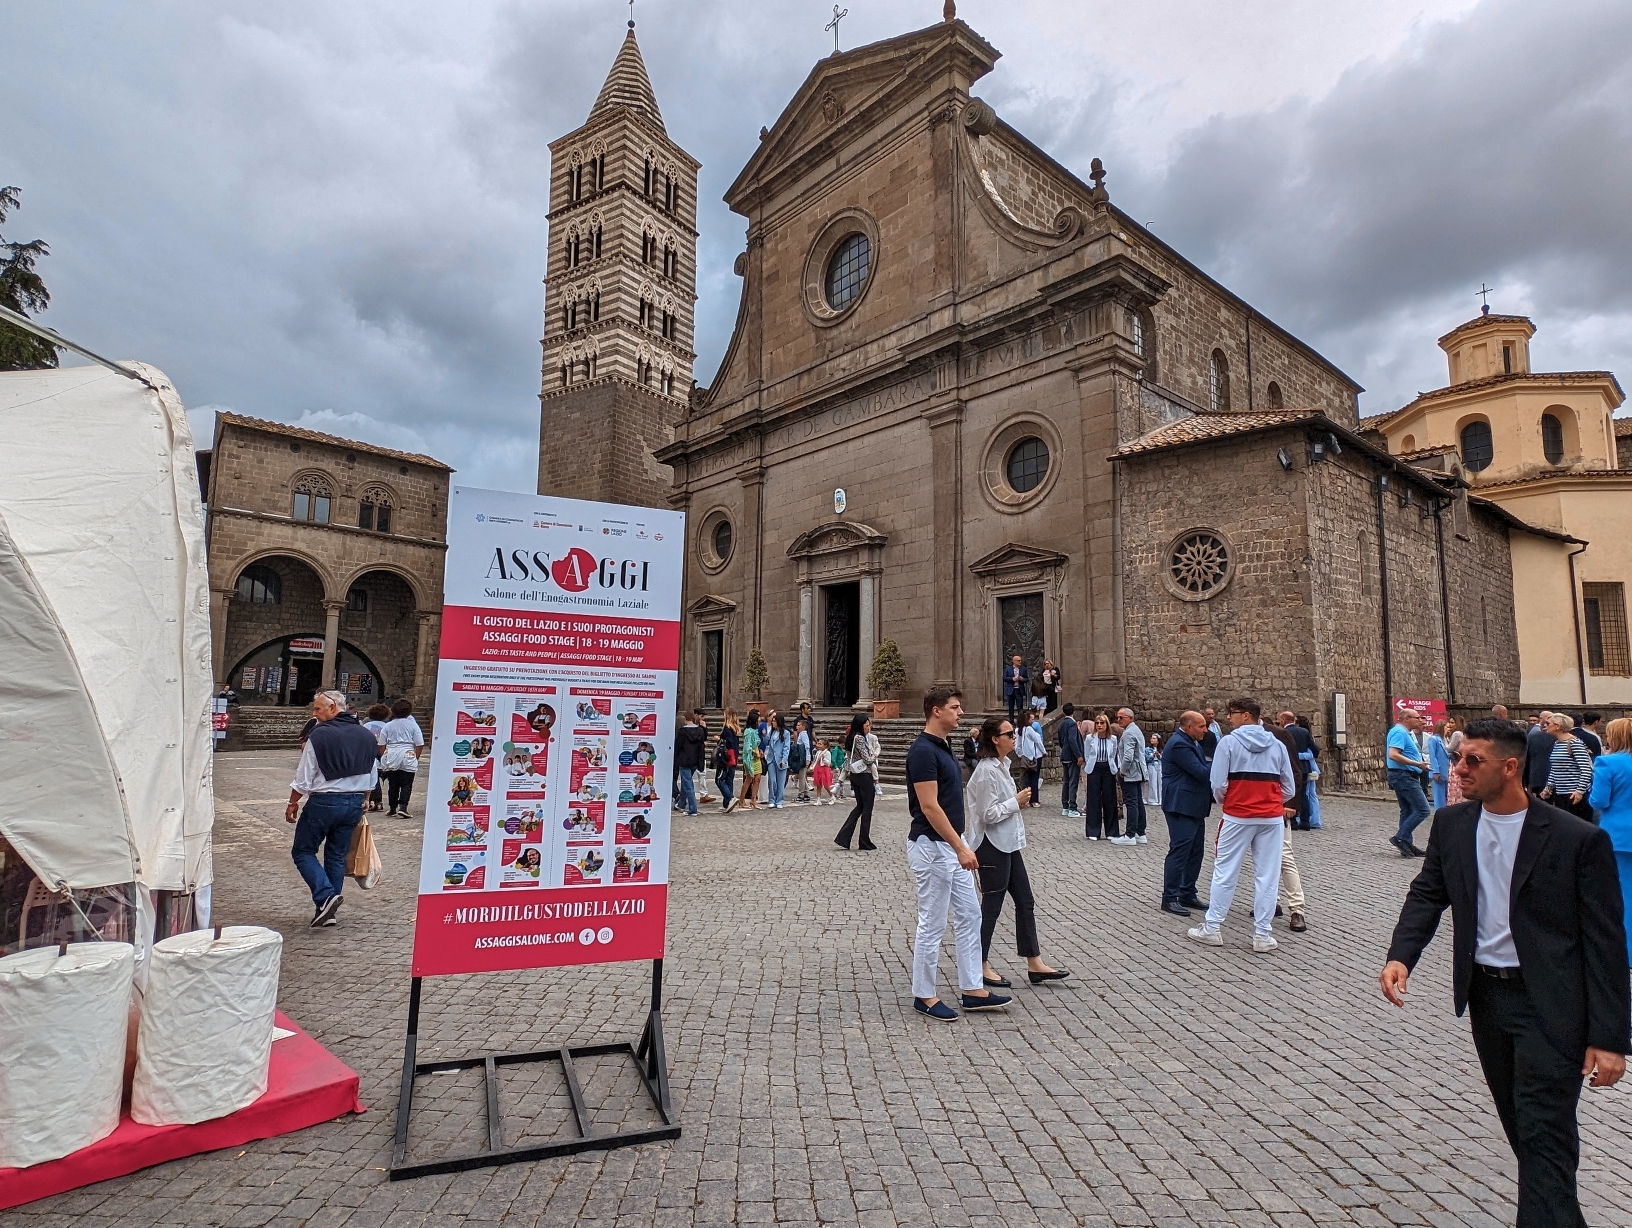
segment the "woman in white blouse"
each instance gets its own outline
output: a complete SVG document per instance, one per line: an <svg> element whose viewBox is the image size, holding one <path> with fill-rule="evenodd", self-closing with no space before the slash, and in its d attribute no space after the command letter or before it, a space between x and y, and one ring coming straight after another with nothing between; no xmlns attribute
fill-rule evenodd
<svg viewBox="0 0 1632 1228"><path fill-rule="evenodd" d="M1015 746L1016 728L1006 717L993 716L985 720L978 733L979 760L965 789L965 840L979 859L982 897L982 927L983 983L989 987L1008 987L1011 983L995 971L989 958L992 939L1006 893L1015 900L1017 951L1026 960L1032 984L1067 978L1068 970L1051 968L1042 958L1035 925L1034 900L1021 851L1027 842L1021 812L1030 801L1030 789L1017 792L1009 766L1009 755Z"/></svg>

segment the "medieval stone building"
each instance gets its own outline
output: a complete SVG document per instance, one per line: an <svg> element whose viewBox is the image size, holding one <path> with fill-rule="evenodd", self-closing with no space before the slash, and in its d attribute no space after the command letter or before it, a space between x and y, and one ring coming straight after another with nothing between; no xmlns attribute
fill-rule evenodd
<svg viewBox="0 0 1632 1228"><path fill-rule="evenodd" d="M220 411L207 464L207 529L215 680L233 687L245 705L304 706L318 689L343 688L358 706L407 694L422 708L433 702L442 601L449 467L435 459Z"/></svg>
<svg viewBox="0 0 1632 1228"><path fill-rule="evenodd" d="M696 188L699 163L668 138L640 53L633 22L585 125L550 144L552 168L541 395L539 493L665 507L671 475L652 455L669 441L691 391L696 270Z"/></svg>
<svg viewBox="0 0 1632 1228"><path fill-rule="evenodd" d="M969 92L999 53L952 15L942 24L821 60L725 195L749 225L736 327L714 382L696 391L656 459L673 469L672 501L689 513L682 703L743 705L742 666L756 644L771 668L766 701L864 706L867 668L881 638L898 641L915 690L943 680L961 685L971 710L1000 707L1000 664L1013 653L1064 669L1064 697L1101 707L1130 702L1160 728L1181 709L1244 691L1310 713L1327 733L1336 693L1347 697L1350 783L1378 780L1390 697L1449 697L1468 704L1518 697L1509 537L1519 535L1561 550L1568 544L1359 437L1356 382L1115 207L1097 159L1085 181L1055 161ZM560 434L547 393L544 446Z"/></svg>

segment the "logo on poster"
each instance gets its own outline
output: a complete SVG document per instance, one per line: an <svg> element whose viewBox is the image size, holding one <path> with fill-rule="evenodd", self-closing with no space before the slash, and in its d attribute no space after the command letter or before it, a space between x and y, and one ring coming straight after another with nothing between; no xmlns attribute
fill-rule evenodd
<svg viewBox="0 0 1632 1228"><path fill-rule="evenodd" d="M496 547L484 579L509 581L526 580L540 581L551 580L564 591L574 593L583 592L594 581L601 589L649 590L650 562L644 560L604 558L598 559L582 547L574 547L558 559L543 551L511 550L507 556L503 547Z"/></svg>
<svg viewBox="0 0 1632 1228"><path fill-rule="evenodd" d="M579 941L581 945L590 945L594 944L596 931L594 929L586 927L579 932Z"/></svg>

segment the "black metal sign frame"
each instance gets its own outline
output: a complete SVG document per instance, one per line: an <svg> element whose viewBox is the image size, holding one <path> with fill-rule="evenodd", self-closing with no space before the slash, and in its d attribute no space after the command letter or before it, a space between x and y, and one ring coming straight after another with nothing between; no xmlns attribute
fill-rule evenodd
<svg viewBox="0 0 1632 1228"><path fill-rule="evenodd" d="M669 1140L682 1137L671 1103L661 1015L662 959L653 960L650 1009L639 1042L608 1043L515 1053L486 1054L422 1063L416 1063L417 1036L422 978L412 979L392 1165L387 1174L392 1181ZM487 1149L418 1163L407 1163L408 1129L416 1077L426 1073L484 1067L486 1092ZM560 1062L579 1132L579 1138L511 1148L503 1148L497 1067L544 1061ZM648 1128L601 1134L593 1133L573 1059L612 1054L629 1054L663 1124Z"/></svg>

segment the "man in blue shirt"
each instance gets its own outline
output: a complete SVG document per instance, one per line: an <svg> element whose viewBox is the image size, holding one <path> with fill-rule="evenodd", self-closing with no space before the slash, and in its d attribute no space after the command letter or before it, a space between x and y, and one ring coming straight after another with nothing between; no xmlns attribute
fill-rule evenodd
<svg viewBox="0 0 1632 1228"><path fill-rule="evenodd" d="M980 863L963 838L964 821L962 772L947 740L955 731L962 716L961 693L951 687L935 686L924 696L925 729L910 747L905 761L911 821L905 852L917 887L918 917L913 960L914 1009L938 1021L956 1020L959 1014L939 999L936 987L941 946L950 907L954 932L959 986L964 1010L992 1010L1008 1005L1010 997L988 992L983 983L980 931L982 906L973 875Z"/></svg>
<svg viewBox="0 0 1632 1228"><path fill-rule="evenodd" d="M1430 808L1422 786L1422 773L1428 768L1416 735L1423 725L1422 716L1412 709L1402 707L1387 737L1387 784L1396 795L1400 813L1400 823L1397 834L1389 839L1403 857L1422 857L1425 852L1412 843L1412 832L1429 816Z"/></svg>

